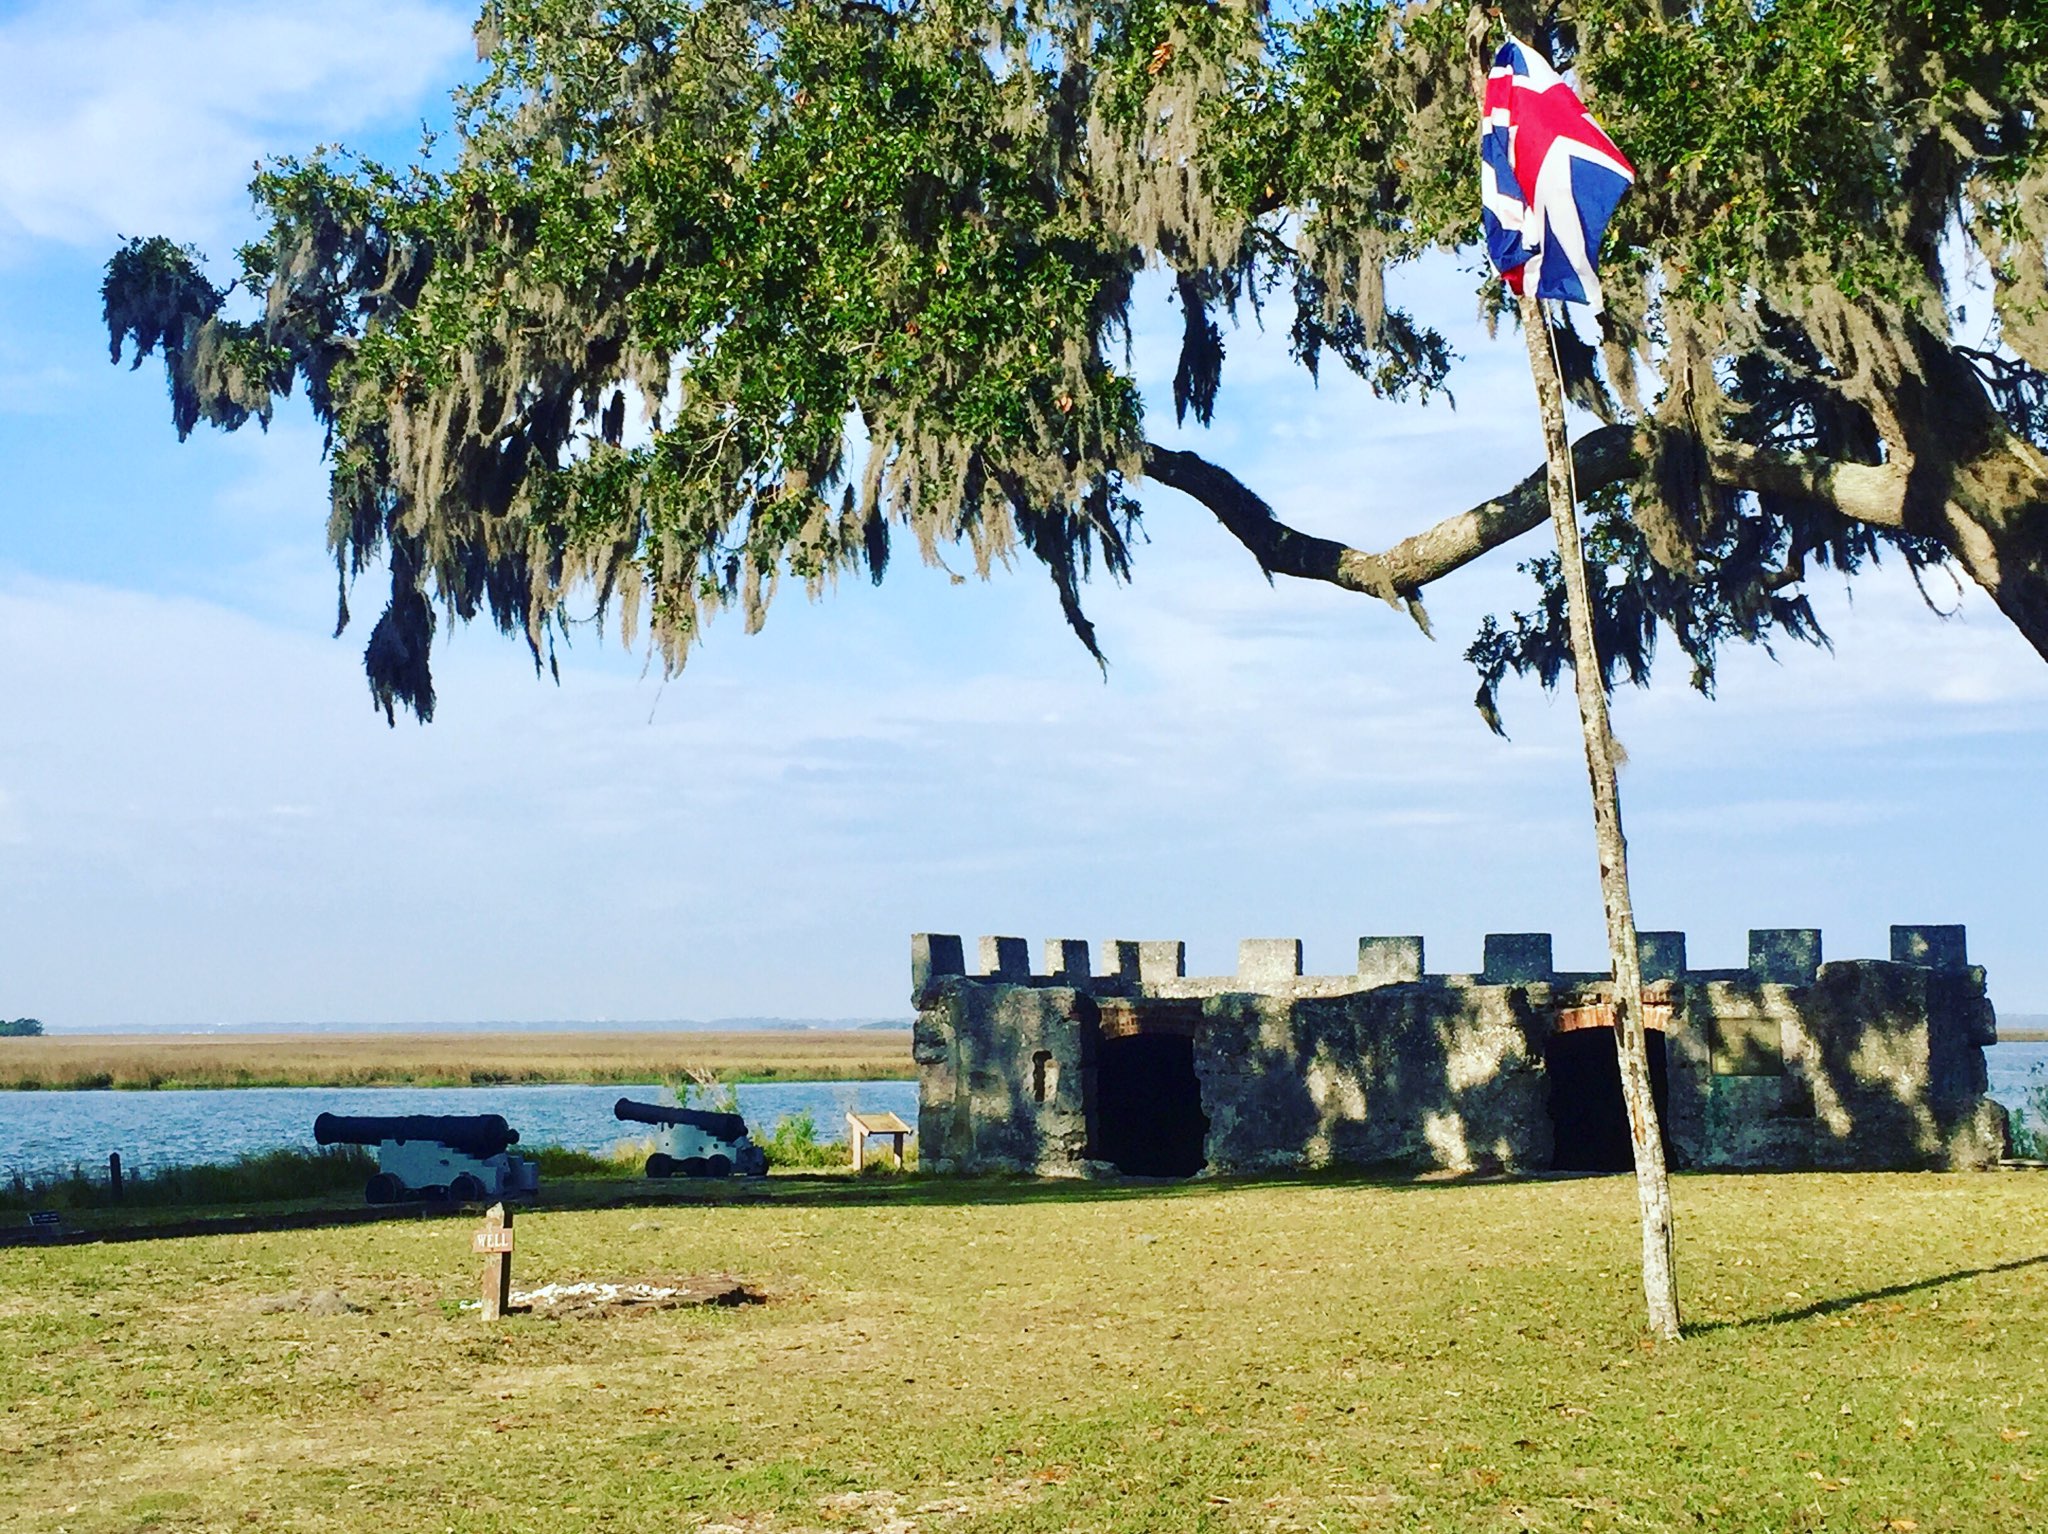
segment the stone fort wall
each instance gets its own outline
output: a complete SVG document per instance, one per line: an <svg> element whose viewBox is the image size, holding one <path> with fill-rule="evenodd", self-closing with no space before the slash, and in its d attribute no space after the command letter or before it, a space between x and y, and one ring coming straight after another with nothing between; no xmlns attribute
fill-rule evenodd
<svg viewBox="0 0 2048 1534"><path fill-rule="evenodd" d="M922 933L911 940L921 1163L937 1173L1021 1172L1074 1176L1169 1175L1342 1165L1475 1170L1623 1169L1628 1165L1608 975L1556 971L1549 934L1489 934L1478 974L1427 974L1421 937L1362 937L1354 973L1305 976L1298 939L1243 941L1234 976L1188 977L1181 942L1110 942L1098 975L1087 942L1050 940L1035 971L1022 938L982 937L972 974L959 937ZM1878 1168L1983 1166L2006 1152L2006 1115L1987 1096L1983 1047L1997 1040L1983 969L1969 964L1961 926L1894 926L1891 959L1824 962L1817 929L1755 929L1744 969L1690 969L1683 933L1641 933L1647 1016L1669 1154L1677 1168Z"/></svg>

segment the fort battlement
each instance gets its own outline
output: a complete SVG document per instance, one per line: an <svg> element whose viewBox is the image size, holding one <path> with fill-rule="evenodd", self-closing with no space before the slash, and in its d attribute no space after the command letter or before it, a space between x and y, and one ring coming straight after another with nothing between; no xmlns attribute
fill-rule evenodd
<svg viewBox="0 0 2048 1534"><path fill-rule="evenodd" d="M1189 998L1236 993L1294 996L1339 996L1394 984L1594 986L1610 979L1609 972L1557 971L1551 933L1490 933L1484 937L1482 967L1476 972L1427 973L1422 936L1369 936L1358 939L1356 969L1346 974L1304 974L1301 939L1258 938L1239 941L1236 972L1227 976L1188 976L1185 942L1114 939L1103 944L1104 968L1096 972L1087 940L1049 938L1042 944L1040 969L1031 968L1029 942L1017 936L984 936L977 939L975 965L969 968L963 938L948 934L914 934L910 967L914 999L935 980L958 977L1037 987L1070 986L1109 996L1145 994ZM1750 929L1747 964L1741 968L1690 969L1685 932L1640 931L1642 979L1700 982L1754 980L1772 984L1811 985L1823 964L1822 932L1811 928ZM1959 925L1893 925L1890 933L1891 961L1951 973L1968 972L1966 928Z"/></svg>
<svg viewBox="0 0 2048 1534"><path fill-rule="evenodd" d="M1188 976L1183 942L1116 940L1103 944L1099 971L1086 941L1049 939L1035 969L1023 938L980 937L971 968L960 936L918 933L911 950L924 1165L940 1171L1022 1170L1065 1175L1171 1175L1345 1162L1525 1169L1617 1169L1628 1164L1608 973L1557 970L1550 933L1488 934L1479 971L1429 974L1421 936L1364 936L1351 973L1305 975L1299 939L1245 939L1232 975ZM1970 965L1962 926L1895 925L1889 960L1825 961L1817 928L1752 929L1743 967L1691 968L1683 932L1640 934L1653 1072L1672 1160L1681 1167L1968 1166L1995 1160L2005 1149L2004 1113L1986 1097L1982 1049L1997 1037L1983 969Z"/></svg>

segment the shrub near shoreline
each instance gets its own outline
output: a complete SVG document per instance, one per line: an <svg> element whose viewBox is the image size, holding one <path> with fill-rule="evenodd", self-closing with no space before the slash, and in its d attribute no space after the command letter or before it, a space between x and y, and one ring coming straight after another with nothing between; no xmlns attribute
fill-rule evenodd
<svg viewBox="0 0 2048 1534"><path fill-rule="evenodd" d="M762 1148L771 1171L816 1171L850 1167L851 1151L846 1141L821 1141L814 1115L809 1110L781 1116L766 1136L754 1135L754 1141ZM643 1170L647 1155L658 1146L652 1139L623 1141L598 1153L548 1146L540 1147L530 1153L539 1161L543 1180L550 1178L637 1175Z"/></svg>
<svg viewBox="0 0 2048 1534"><path fill-rule="evenodd" d="M30 1178L17 1173L0 1183L0 1210L150 1208L322 1199L343 1192L359 1195L366 1180L378 1169L374 1151L359 1146L332 1146L311 1150L285 1148L244 1155L230 1162L141 1169L124 1176L121 1196L114 1196L105 1167L77 1167L59 1176Z"/></svg>
<svg viewBox="0 0 2048 1534"><path fill-rule="evenodd" d="M104 1167L75 1166L67 1173L39 1178L15 1173L0 1184L0 1211L189 1207L327 1199L336 1195L356 1196L377 1168L375 1149L350 1145L309 1150L286 1148L246 1155L229 1162L142 1169L127 1174L121 1197L115 1198ZM761 1143L773 1171L829 1171L850 1166L850 1148L845 1142L820 1140L814 1116L809 1111L781 1117ZM637 1177L642 1173L652 1141L624 1140L599 1152L544 1145L525 1152L539 1163L544 1187L549 1180Z"/></svg>

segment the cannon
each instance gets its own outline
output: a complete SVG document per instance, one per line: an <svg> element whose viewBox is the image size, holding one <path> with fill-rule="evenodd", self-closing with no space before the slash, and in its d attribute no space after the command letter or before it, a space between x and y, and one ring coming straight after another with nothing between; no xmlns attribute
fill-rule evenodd
<svg viewBox="0 0 2048 1534"><path fill-rule="evenodd" d="M365 1199L372 1204L394 1203L408 1198L476 1202L537 1192L538 1163L508 1153L520 1138L501 1115L447 1116L435 1115L347 1116L321 1112L314 1124L315 1143L377 1146L379 1170L365 1185Z"/></svg>
<svg viewBox="0 0 2048 1534"><path fill-rule="evenodd" d="M649 1155L645 1172L651 1178L688 1177L760 1176L767 1171L765 1151L751 1142L743 1116L733 1113L641 1103L623 1097L615 1103L614 1114L618 1120L657 1127L660 1148Z"/></svg>

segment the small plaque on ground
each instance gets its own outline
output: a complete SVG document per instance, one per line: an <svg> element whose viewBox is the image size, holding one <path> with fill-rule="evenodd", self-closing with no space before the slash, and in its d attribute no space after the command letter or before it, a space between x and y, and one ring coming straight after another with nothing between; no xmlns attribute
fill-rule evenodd
<svg viewBox="0 0 2048 1534"><path fill-rule="evenodd" d="M50 1210L30 1211L28 1218L31 1226L47 1228L61 1226L62 1218L60 1211Z"/></svg>

